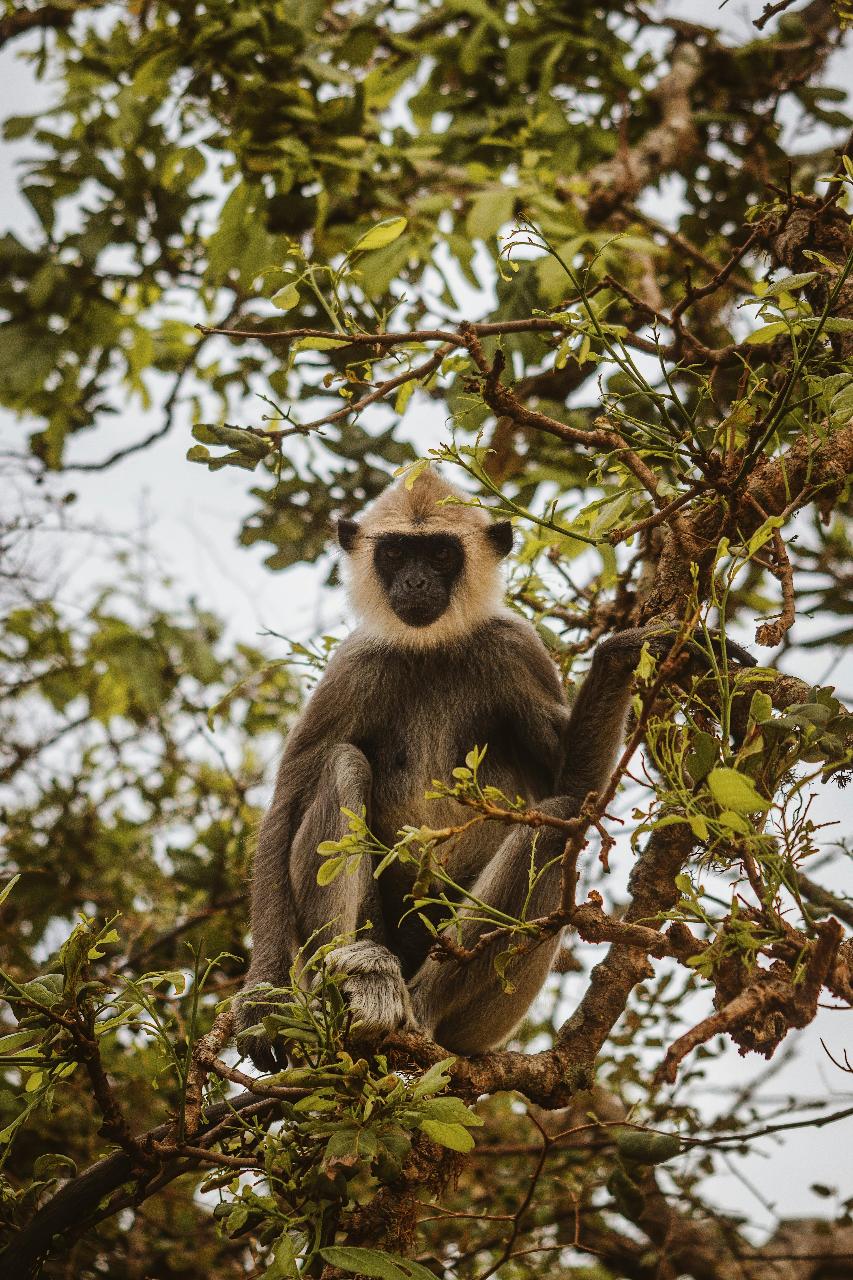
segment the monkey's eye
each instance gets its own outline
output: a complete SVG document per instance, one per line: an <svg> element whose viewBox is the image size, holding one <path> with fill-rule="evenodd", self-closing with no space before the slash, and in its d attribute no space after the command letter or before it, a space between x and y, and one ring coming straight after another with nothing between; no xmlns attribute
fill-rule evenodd
<svg viewBox="0 0 853 1280"><path fill-rule="evenodd" d="M454 561L455 557L453 549L445 546L446 547L439 547L435 552L433 558L435 562L439 567L444 568L450 567Z"/></svg>
<svg viewBox="0 0 853 1280"><path fill-rule="evenodd" d="M389 544L382 547L381 552L383 560L389 564L394 565L399 565L404 560L404 553L402 548L393 544Z"/></svg>

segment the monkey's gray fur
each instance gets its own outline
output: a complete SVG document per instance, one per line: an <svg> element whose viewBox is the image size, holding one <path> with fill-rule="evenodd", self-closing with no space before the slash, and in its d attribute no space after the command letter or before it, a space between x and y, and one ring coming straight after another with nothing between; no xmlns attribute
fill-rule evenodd
<svg viewBox="0 0 853 1280"><path fill-rule="evenodd" d="M430 957L431 935L409 909L410 871L394 863L376 881L366 857L355 874L318 886L319 843L343 837L348 827L341 808L362 811L379 839L391 845L402 825L455 826L468 815L454 802L423 799L434 778L447 779L473 745L488 745L481 780L561 818L574 817L588 792L605 787L624 733L633 669L649 632L639 628L615 634L598 645L586 678L570 709L554 665L532 625L503 606L499 561L512 547L508 522L493 523L481 509L454 503L461 495L430 470L408 487L401 483L388 488L360 523L341 521L338 537L348 557L350 598L361 622L337 650L288 739L270 808L260 830L252 887L253 956L245 991L260 983L284 986L298 951L316 934L313 946L371 923L371 929L335 951L326 963L344 975L343 990L363 1034L379 1037L387 1030L418 1026L451 1051L474 1054L504 1043L524 1015L551 968L560 938L547 938L514 962L511 994L503 990L492 965L506 941L498 939L468 964ZM531 831L488 823L476 826L442 848L451 877L475 896L514 916L525 899L532 854ZM538 879L527 912L543 916L558 905L563 834L543 827L534 842L536 865L553 864ZM242 1041L259 1067L274 1068L282 1051L261 1037ZM263 995L255 1002L244 994L237 1008L237 1026L244 1030L263 1016ZM485 927L473 921L463 928L462 942L470 947ZM735 657L750 662L750 656L730 645Z"/></svg>

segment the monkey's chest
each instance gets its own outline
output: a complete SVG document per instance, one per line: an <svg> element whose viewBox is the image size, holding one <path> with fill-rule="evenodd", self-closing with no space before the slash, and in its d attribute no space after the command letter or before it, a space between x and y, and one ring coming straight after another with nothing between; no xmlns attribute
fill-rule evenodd
<svg viewBox="0 0 853 1280"><path fill-rule="evenodd" d="M370 762L373 772L370 823L376 835L386 844L393 844L404 826L424 826L434 829L461 826L473 815L470 810L451 798L427 798L427 794L437 790L436 781L453 784L452 770L462 763L473 746L487 746L486 759L480 769L480 783L498 787L513 798L521 789L516 772L497 749L492 753L485 725L473 723L455 724L445 722L444 726L435 724L431 733L395 733L391 724L387 732L360 746ZM463 886L470 885L488 861L506 833L499 823L484 823L452 837L440 845L437 851L453 879Z"/></svg>

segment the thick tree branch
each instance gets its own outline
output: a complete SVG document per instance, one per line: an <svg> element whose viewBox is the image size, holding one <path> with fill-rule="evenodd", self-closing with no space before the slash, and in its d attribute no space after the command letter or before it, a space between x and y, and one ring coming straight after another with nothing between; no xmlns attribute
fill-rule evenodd
<svg viewBox="0 0 853 1280"><path fill-rule="evenodd" d="M43 1258L65 1246L62 1239L79 1235L97 1213L100 1203L126 1183L136 1182L136 1200L144 1199L161 1185L157 1175L137 1167L126 1152L118 1152L101 1161L67 1183L36 1213L0 1254L0 1272L18 1280L29 1280L39 1272ZM199 1135L220 1135L239 1125L239 1116L261 1116L274 1111L278 1101L273 1098L260 1098L254 1093L248 1092L209 1107ZM173 1124L169 1122L138 1136L135 1141L143 1148L152 1150L154 1144L167 1140L173 1132ZM193 1161L182 1159L177 1174L193 1167ZM154 1166L159 1170L162 1166L157 1159Z"/></svg>
<svg viewBox="0 0 853 1280"><path fill-rule="evenodd" d="M642 619L679 615L692 589L691 563L698 563L700 570L700 591L704 593L704 584L711 565L719 538L728 526L742 539L747 540L763 523L762 510L769 516L789 515L814 500L829 510L847 482L853 463L853 422L844 426L830 431L818 442L809 434L800 435L789 449L780 456L758 464L741 489L725 502L719 499L702 502L691 514L678 516L666 530L654 579L642 603Z"/></svg>
<svg viewBox="0 0 853 1280"><path fill-rule="evenodd" d="M660 106L661 120L635 147L622 149L614 158L593 168L587 176L589 191L587 202L590 221L594 224L602 221L625 200L633 201L650 183L659 181L662 174L679 165L696 146L698 141L691 105L691 93L703 70L703 62L699 50L692 44L683 44L674 51L671 71L663 77L651 96Z"/></svg>
<svg viewBox="0 0 853 1280"><path fill-rule="evenodd" d="M36 29L63 29L69 26L75 16L75 8L55 5L46 5L36 9L22 9L0 18L0 47L15 37ZM99 7L97 4L86 7Z"/></svg>

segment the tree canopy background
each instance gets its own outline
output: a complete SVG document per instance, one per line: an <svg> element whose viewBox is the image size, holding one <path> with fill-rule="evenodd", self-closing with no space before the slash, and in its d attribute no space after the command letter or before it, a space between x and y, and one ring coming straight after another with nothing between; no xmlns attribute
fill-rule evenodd
<svg viewBox="0 0 853 1280"><path fill-rule="evenodd" d="M2 517L3 985L0 1049L0 1190L9 1273L125 1277L380 1275L650 1277L840 1279L850 1276L852 1186L801 1187L808 1220L773 1226L761 1190L745 1189L742 1211L720 1209L714 1182L735 1153L783 1140L791 1125L822 1126L828 1147L850 1128L848 1077L849 1011L796 1099L774 1093L774 1068L822 1004L845 1007L853 996L849 847L817 818L851 769L851 720L832 691L850 635L849 475L853 458L853 253L849 92L833 73L849 13L829 0L755 5L732 26L711 6L561 3L94 3L32 2L0 16L0 43L21 52L47 89L48 110L13 103L4 136L18 147L27 225L0 236L0 387L10 502ZM740 675L711 660L709 676L667 693L671 668L641 662L629 755L566 847L580 885L567 910L566 976L554 979L509 1053L455 1061L420 1040L354 1059L333 983L317 1011L294 992L286 1029L304 1045L304 1065L258 1084L213 1016L240 984L246 953L245 888L253 833L281 736L333 639L253 637L160 577L143 532L92 528L93 476L134 486L152 455L166 460L162 486L227 497L246 558L260 550L284 600L312 563L333 588L337 563L326 551L332 517L355 514L399 469L433 458L471 494L517 522L508 599L537 622L568 682L577 680L599 635L661 619L708 648L709 626L754 644L762 667ZM707 1104L733 1046L771 1062ZM503 807L478 789L473 766L452 784L476 812ZM507 961L543 927L522 919L506 927ZM338 860L378 852L358 830ZM429 863L427 839L394 851ZM90 559L67 584L78 543Z"/></svg>

